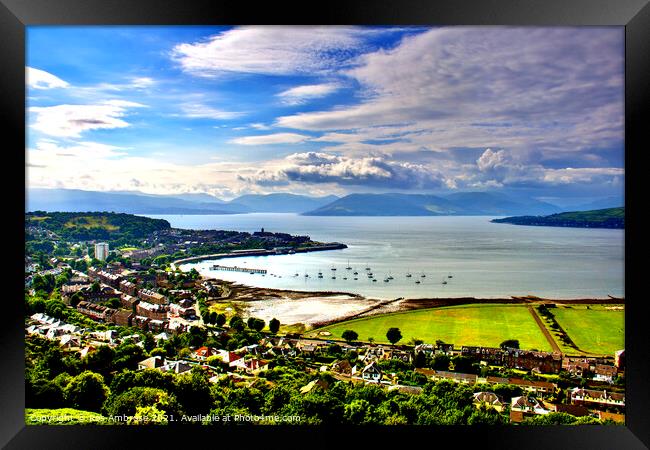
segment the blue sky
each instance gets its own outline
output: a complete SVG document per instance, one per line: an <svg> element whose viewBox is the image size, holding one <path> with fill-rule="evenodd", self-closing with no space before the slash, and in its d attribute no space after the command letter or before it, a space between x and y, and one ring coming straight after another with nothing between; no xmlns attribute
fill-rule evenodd
<svg viewBox="0 0 650 450"><path fill-rule="evenodd" d="M519 192L545 199L622 195L624 183L623 28L393 27L50 27L32 26L27 31L27 153L29 186L170 194L203 191L226 199L247 193L289 192L318 195L358 192L449 192L486 189Z"/></svg>

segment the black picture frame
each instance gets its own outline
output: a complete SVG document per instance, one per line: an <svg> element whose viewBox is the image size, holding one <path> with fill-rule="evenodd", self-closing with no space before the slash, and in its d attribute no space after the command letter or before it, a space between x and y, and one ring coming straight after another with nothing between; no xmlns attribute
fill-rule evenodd
<svg viewBox="0 0 650 450"><path fill-rule="evenodd" d="M648 0L505 0L390 1L332 0L313 5L307 3L267 2L257 4L229 1L192 0L0 0L0 93L5 157L9 154L11 167L24 164L25 116L25 27L32 25L162 25L185 24L214 25L266 24L465 25L596 26L624 26L626 39L625 56L625 170L626 174L625 291L628 298L625 311L626 373L626 426L560 427L508 427L496 429L471 427L339 429L313 428L235 427L216 432L210 427L171 428L107 427L95 426L73 427L39 426L26 427L24 423L24 343L22 267L23 244L18 237L24 236L24 190L18 186L21 171L8 169L17 180L6 182L7 197L14 203L5 215L9 222L5 243L14 245L5 256L5 281L10 287L3 298L4 320L0 332L0 357L2 361L0 444L9 448L128 448L143 436L148 446L168 442L172 435L194 444L198 438L213 446L229 444L273 446L289 445L284 438L302 446L314 442L351 446L378 440L385 443L440 446L442 436L451 445L474 445L490 448L547 448L633 449L650 447L648 337L639 278L635 276L635 260L641 261L639 212L641 208L640 153L647 150L647 126L641 118L647 116L650 87L650 9ZM342 431L354 433L354 437L342 437Z"/></svg>

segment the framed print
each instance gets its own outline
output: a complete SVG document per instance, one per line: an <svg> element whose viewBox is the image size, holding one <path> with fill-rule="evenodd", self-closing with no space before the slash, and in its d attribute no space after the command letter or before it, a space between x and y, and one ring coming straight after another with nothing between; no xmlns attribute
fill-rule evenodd
<svg viewBox="0 0 650 450"><path fill-rule="evenodd" d="M1 427L6 448L124 447L146 426L147 438L160 443L190 435L212 443L312 441L345 436L347 445L409 436L498 447L571 448L648 448L647 339L635 261L639 256L639 165L648 95L648 2L374 2L328 2L308 12L285 4L251 8L227 2L2 1L3 106L11 165L25 164L23 192L17 170L8 170L12 207L7 243L15 244L6 279L10 287L2 337L6 371L0 394L7 413Z"/></svg>

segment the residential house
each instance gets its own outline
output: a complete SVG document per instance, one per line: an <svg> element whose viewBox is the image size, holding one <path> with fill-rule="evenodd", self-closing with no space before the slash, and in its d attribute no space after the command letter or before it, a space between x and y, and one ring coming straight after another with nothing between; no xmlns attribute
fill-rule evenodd
<svg viewBox="0 0 650 450"><path fill-rule="evenodd" d="M246 358L241 358L229 363L229 367L237 371L242 372L249 374L255 375L262 371L268 370L269 361L253 358L248 359Z"/></svg>
<svg viewBox="0 0 650 450"><path fill-rule="evenodd" d="M541 401L541 403L545 409L547 409L552 412L560 413L561 412L569 414L576 417L590 416L592 414L590 410L584 406L580 405L564 404L555 404Z"/></svg>
<svg viewBox="0 0 650 450"><path fill-rule="evenodd" d="M492 392L478 392L473 395L473 403L477 408L483 405L486 405L495 409L496 411L501 412L504 407L504 403L502 398Z"/></svg>
<svg viewBox="0 0 650 450"><path fill-rule="evenodd" d="M511 398L510 417L511 422L521 422L526 417L541 414L548 414L550 411L544 408L534 397L521 396Z"/></svg>
<svg viewBox="0 0 650 450"><path fill-rule="evenodd" d="M165 305L150 303L145 301L141 301L136 305L136 309L135 311L137 315L146 317L157 320L162 320L167 318L168 307L164 306Z"/></svg>
<svg viewBox="0 0 650 450"><path fill-rule="evenodd" d="M437 371L432 369L420 368L416 368L415 371L416 372L426 376L432 380L436 381L441 380L449 380L462 383L469 384L475 384L478 380L478 375L446 371Z"/></svg>
<svg viewBox="0 0 650 450"><path fill-rule="evenodd" d="M168 303L168 302L165 296L149 289L140 289L137 294L140 299L146 302L155 304L164 305Z"/></svg>
<svg viewBox="0 0 650 450"><path fill-rule="evenodd" d="M131 282L127 280L122 280L119 284L119 289L130 296L136 296L137 294L138 289L136 284Z"/></svg>
<svg viewBox="0 0 650 450"><path fill-rule="evenodd" d="M218 352L214 349L204 346L202 346L194 351L192 354L193 357L200 360L206 360L208 357L218 355Z"/></svg>
<svg viewBox="0 0 650 450"><path fill-rule="evenodd" d="M376 361L373 361L364 367L361 373L361 378L366 381L371 382L380 382L382 377L382 372L377 366Z"/></svg>
<svg viewBox="0 0 650 450"><path fill-rule="evenodd" d="M461 346L461 356L469 357L479 361L485 361L491 365L503 365L504 351L500 348L485 347L475 346Z"/></svg>
<svg viewBox="0 0 650 450"><path fill-rule="evenodd" d="M433 356L435 353L436 347L432 344L419 344L414 347L414 351L416 354L419 353L423 353L428 356Z"/></svg>
<svg viewBox="0 0 650 450"><path fill-rule="evenodd" d="M596 364L594 371L594 375L593 379L597 381L604 381L610 383L612 383L618 372L617 367L608 365Z"/></svg>
<svg viewBox="0 0 650 450"><path fill-rule="evenodd" d="M229 364L233 362L242 358L244 357L234 352L223 350L217 350L217 355L220 356L223 362Z"/></svg>
<svg viewBox="0 0 650 450"><path fill-rule="evenodd" d="M60 337L59 343L61 347L68 349L77 348L81 348L81 337L69 334L65 334Z"/></svg>
<svg viewBox="0 0 650 450"><path fill-rule="evenodd" d="M562 366L562 353L555 353L531 351L509 348L504 351L503 356L503 363L504 367L528 370L536 368L543 373L559 373Z"/></svg>
<svg viewBox="0 0 650 450"><path fill-rule="evenodd" d="M190 371L195 364L190 363L189 361L185 361L181 360L175 361L166 360L164 365L158 369L165 372L169 372L173 373L178 374L184 373Z"/></svg>
<svg viewBox="0 0 650 450"><path fill-rule="evenodd" d="M146 359L142 361L138 362L137 366L138 370L151 369L156 369L161 367L165 365L165 359L161 356L157 355Z"/></svg>
<svg viewBox="0 0 650 450"><path fill-rule="evenodd" d="M81 301L77 306L77 310L81 313L95 320L106 322L112 322L112 318L116 311L115 309L106 307L99 305L94 304L86 301Z"/></svg>
<svg viewBox="0 0 650 450"><path fill-rule="evenodd" d="M352 374L352 367L349 361L344 359L344 360L335 361L332 365L331 370L336 373L347 376L351 376Z"/></svg>
<svg viewBox="0 0 650 450"><path fill-rule="evenodd" d="M519 378L509 378L507 384L513 385L517 386L521 388L525 391L539 396L543 396L546 394L554 394L557 388L557 384L549 382L541 381L532 381L526 380Z"/></svg>
<svg viewBox="0 0 650 450"><path fill-rule="evenodd" d="M570 398L571 404L584 405L588 407L618 407L623 408L625 405L625 394L609 392L605 390L594 390L579 388L577 387L570 390Z"/></svg>

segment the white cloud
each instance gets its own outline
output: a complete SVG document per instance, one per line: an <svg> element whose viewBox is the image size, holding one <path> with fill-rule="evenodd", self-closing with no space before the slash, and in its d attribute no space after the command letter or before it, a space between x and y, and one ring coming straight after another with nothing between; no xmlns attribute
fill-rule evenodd
<svg viewBox="0 0 650 450"><path fill-rule="evenodd" d="M212 119L217 120L227 120L236 118L241 116L244 114L240 112L225 111L201 104L194 103L192 104L181 104L182 116L190 118Z"/></svg>
<svg viewBox="0 0 650 450"><path fill-rule="evenodd" d="M26 83L30 88L37 89L67 88L70 84L54 75L42 70L30 67L26 67Z"/></svg>
<svg viewBox="0 0 650 450"><path fill-rule="evenodd" d="M504 165L507 157L504 150L500 150L495 152L488 148L479 158L477 161L477 165L480 171L486 171Z"/></svg>
<svg viewBox="0 0 650 450"><path fill-rule="evenodd" d="M276 134L242 137L233 139L229 142L241 145L259 145L282 144L290 144L301 143L310 138L308 136L292 133L274 133Z"/></svg>
<svg viewBox="0 0 650 450"><path fill-rule="evenodd" d="M34 117L32 128L50 136L63 137L79 137L83 132L98 129L111 129L129 127L129 123L122 119L126 115L129 108L144 107L145 105L133 102L121 100L111 100L93 105L73 105L67 104L45 107L29 107L29 115Z"/></svg>
<svg viewBox="0 0 650 450"><path fill-rule="evenodd" d="M338 90L342 87L339 83L327 83L308 85L299 86L286 90L276 95L282 99L283 103L290 105L299 105L307 102L308 100L318 98L324 97Z"/></svg>
<svg viewBox="0 0 650 450"><path fill-rule="evenodd" d="M445 182L443 175L433 167L421 164L393 161L388 158L381 156L354 158L319 152L308 152L289 155L273 169L268 168L260 169L255 175L248 177L246 181L264 186L283 185L290 183L301 183L315 185L326 183L334 183L339 185L352 186L380 187L384 189L419 189L436 188L442 186Z"/></svg>
<svg viewBox="0 0 650 450"><path fill-rule="evenodd" d="M178 62L184 71L198 76L211 77L226 73L242 73L280 75L303 74L311 75L331 71L333 67L343 65L363 43L363 37L370 31L360 28L335 26L313 27L256 26L254 27L239 27L218 34L200 42L179 44L172 50L172 58Z"/></svg>
<svg viewBox="0 0 650 450"><path fill-rule="evenodd" d="M341 131L352 132L361 136L369 135L373 129L391 126L408 128L415 134L399 137L405 149L444 149L487 146L518 150L577 152L622 144L623 131L623 35L621 30L601 28L579 29L567 28L452 27L434 29L404 38L395 48L368 53L356 58L352 66L341 71L362 86L366 94L365 99L356 104L277 117L275 125L298 130L327 131L330 138ZM345 139L337 151L354 151L354 144Z"/></svg>

